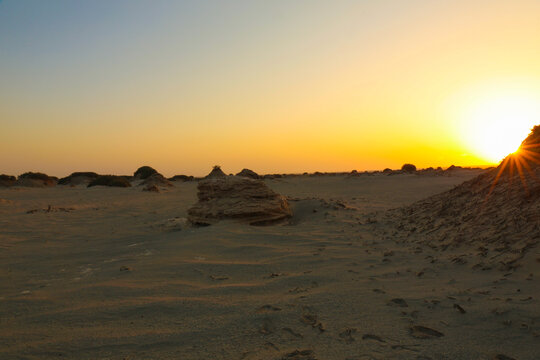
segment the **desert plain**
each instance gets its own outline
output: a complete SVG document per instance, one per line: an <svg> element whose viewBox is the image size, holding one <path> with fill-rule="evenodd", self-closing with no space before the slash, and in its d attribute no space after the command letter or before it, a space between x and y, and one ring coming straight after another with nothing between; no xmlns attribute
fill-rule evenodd
<svg viewBox="0 0 540 360"><path fill-rule="evenodd" d="M526 206L533 207L526 220L511 219L520 210L502 194L492 191L484 204L492 202L506 220L501 222L475 197L430 210L429 206L475 193L474 187L488 177L496 170L457 169L439 174L400 173L392 176L381 173L299 175L261 180L271 189L287 198L293 215L286 221L268 226L253 226L234 220L223 220L209 226L191 226L187 210L197 202L197 181L174 181L172 186L162 187L159 193L141 191L141 187L117 188L98 186L12 187L0 189L0 359L353 359L538 359L540 355L540 260L536 189L524 196ZM496 236L519 225L519 239L501 247ZM446 225L462 216L476 219L474 225L462 219L460 227ZM484 231L485 246L466 239ZM438 238L427 241L431 233L439 233Z"/></svg>

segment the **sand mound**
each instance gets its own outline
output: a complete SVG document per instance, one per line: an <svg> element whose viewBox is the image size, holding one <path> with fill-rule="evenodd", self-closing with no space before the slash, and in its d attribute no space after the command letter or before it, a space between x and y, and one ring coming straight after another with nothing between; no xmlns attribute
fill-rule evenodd
<svg viewBox="0 0 540 360"><path fill-rule="evenodd" d="M496 265L505 270L509 270L516 267L529 249L537 245L540 241L540 156L531 149L539 149L537 140L540 134L540 127L537 126L529 137L523 142L522 151L508 156L498 167L460 185L449 191L429 198L391 213L397 223L397 229L405 233L405 241L422 243L434 248L445 250L469 245L482 260L477 266L488 268Z"/></svg>
<svg viewBox="0 0 540 360"><path fill-rule="evenodd" d="M62 178L58 180L58 185L81 185L81 184L85 185L89 184L92 180L94 180L100 176L97 173L93 172L75 172L70 175L66 177Z"/></svg>
<svg viewBox="0 0 540 360"><path fill-rule="evenodd" d="M135 171L133 176L137 179L142 180L147 178L155 174L159 174L158 173L156 170L149 166L142 166Z"/></svg>
<svg viewBox="0 0 540 360"><path fill-rule="evenodd" d="M223 178L227 177L227 175L222 171L220 166L216 165L217 166L214 166L212 170L204 179Z"/></svg>
<svg viewBox="0 0 540 360"><path fill-rule="evenodd" d="M411 164L404 164L401 169L403 171L408 173L412 173L416 172L417 169L415 165Z"/></svg>
<svg viewBox="0 0 540 360"><path fill-rule="evenodd" d="M14 186L16 182L16 178L17 177L8 175L2 174L0 176L0 187L7 187Z"/></svg>
<svg viewBox="0 0 540 360"><path fill-rule="evenodd" d="M17 186L32 187L46 187L55 186L58 180L56 177L52 177L42 173L28 172L20 175L19 176L16 183Z"/></svg>
<svg viewBox="0 0 540 360"><path fill-rule="evenodd" d="M217 222L222 219L237 219L252 225L265 225L278 222L292 216L287 200L282 196L274 192L261 181L242 177L231 176L230 177L201 180L198 185L198 201L188 212L190 221L197 225L209 225Z"/></svg>
<svg viewBox="0 0 540 360"><path fill-rule="evenodd" d="M150 192L154 192L158 193L160 192L159 188L155 185L146 185L143 189L143 191Z"/></svg>
<svg viewBox="0 0 540 360"><path fill-rule="evenodd" d="M235 176L239 176L246 177L252 179L260 179L261 177L255 171L248 169L243 169Z"/></svg>
<svg viewBox="0 0 540 360"><path fill-rule="evenodd" d="M194 177L193 176L183 175L175 175L167 180L172 181L184 181L182 182L193 181L194 179Z"/></svg>
<svg viewBox="0 0 540 360"><path fill-rule="evenodd" d="M249 169L244 168L243 170L236 174L236 176L246 177L249 178L256 179L260 179L261 177L255 172Z"/></svg>
<svg viewBox="0 0 540 360"><path fill-rule="evenodd" d="M154 186L157 187L170 187L174 185L167 179L162 175L158 173L155 173L148 177L140 183L141 186L145 186L148 188L150 188Z"/></svg>
<svg viewBox="0 0 540 360"><path fill-rule="evenodd" d="M124 176L106 175L102 175L90 182L87 186L88 187L98 186L121 187L131 187L131 185L128 179Z"/></svg>

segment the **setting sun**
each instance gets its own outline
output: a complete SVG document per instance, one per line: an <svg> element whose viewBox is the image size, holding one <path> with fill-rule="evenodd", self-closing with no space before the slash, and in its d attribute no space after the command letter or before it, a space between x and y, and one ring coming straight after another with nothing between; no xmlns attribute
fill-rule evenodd
<svg viewBox="0 0 540 360"><path fill-rule="evenodd" d="M469 106L465 114L462 132L467 146L481 157L494 163L501 161L505 156L518 150L520 144L540 118L540 100L529 94L514 93L510 94L499 93L482 97Z"/></svg>

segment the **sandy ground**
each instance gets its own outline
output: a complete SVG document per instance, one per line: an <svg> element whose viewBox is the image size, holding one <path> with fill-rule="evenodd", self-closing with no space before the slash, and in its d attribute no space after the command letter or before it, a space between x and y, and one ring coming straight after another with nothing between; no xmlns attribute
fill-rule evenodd
<svg viewBox="0 0 540 360"><path fill-rule="evenodd" d="M453 176L381 175L299 177L265 181L272 189L293 199L291 203L295 215L290 224L256 228L227 221L205 228L190 228L184 224L188 209L196 200L196 182L176 183L174 188L161 193L145 193L139 188L68 187L0 189L0 359L344 359L540 359L540 256L537 248L530 251L531 262L511 272L472 269L471 264L458 263L426 246L394 241L385 222L379 221L387 209L403 206L448 189L479 174L473 171L457 171Z"/></svg>

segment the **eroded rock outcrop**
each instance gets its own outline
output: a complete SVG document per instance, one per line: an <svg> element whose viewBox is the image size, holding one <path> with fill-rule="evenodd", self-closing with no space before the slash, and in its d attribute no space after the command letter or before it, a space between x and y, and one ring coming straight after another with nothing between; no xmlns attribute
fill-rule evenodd
<svg viewBox="0 0 540 360"><path fill-rule="evenodd" d="M212 170L204 179L224 178L226 177L228 176L224 173L219 165L215 165Z"/></svg>
<svg viewBox="0 0 540 360"><path fill-rule="evenodd" d="M28 172L23 174L19 175L17 181L15 185L17 186L30 187L49 187L57 185L58 178L51 176L49 176L43 173L35 172Z"/></svg>
<svg viewBox="0 0 540 360"><path fill-rule="evenodd" d="M142 186L144 186L148 188L155 186L156 187L172 187L173 185L171 182L162 175L158 173L156 173L148 177L139 184Z"/></svg>
<svg viewBox="0 0 540 360"><path fill-rule="evenodd" d="M143 180L153 175L158 173L155 169L149 166L143 166L139 168L134 172L134 178L138 180Z"/></svg>
<svg viewBox="0 0 540 360"><path fill-rule="evenodd" d="M16 183L16 177L14 176L2 174L0 176L0 187L7 187L14 186Z"/></svg>
<svg viewBox="0 0 540 360"><path fill-rule="evenodd" d="M62 178L58 180L58 185L70 185L74 186L79 185L87 185L92 181L99 177L98 173L92 172L75 172L70 175L66 177Z"/></svg>
<svg viewBox="0 0 540 360"><path fill-rule="evenodd" d="M249 178L256 179L260 179L261 177L255 172L249 169L244 168L243 170L236 174L236 176L246 177Z"/></svg>
<svg viewBox="0 0 540 360"><path fill-rule="evenodd" d="M221 178L212 178L201 180L198 185L198 196L199 202L192 207L188 212L190 222L196 225L208 225L213 224L223 219L233 219L253 225L268 225L282 221L293 216L286 198L272 191L263 181L242 177L230 176Z"/></svg>
<svg viewBox="0 0 540 360"><path fill-rule="evenodd" d="M95 179L90 182L87 187L99 186L120 187L131 187L128 177L124 176L108 175L101 175Z"/></svg>

